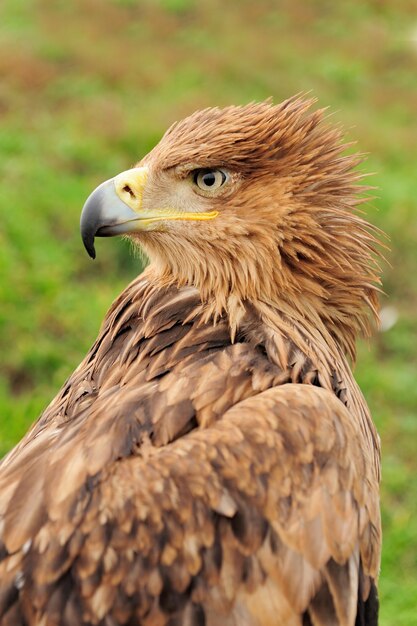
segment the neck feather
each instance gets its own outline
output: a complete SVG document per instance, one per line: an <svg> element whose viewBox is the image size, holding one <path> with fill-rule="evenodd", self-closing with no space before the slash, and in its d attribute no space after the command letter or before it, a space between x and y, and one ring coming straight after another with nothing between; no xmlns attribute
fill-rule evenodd
<svg viewBox="0 0 417 626"><path fill-rule="evenodd" d="M227 315L233 340L239 329L248 307L253 307L267 316L266 311L275 312L287 319L289 327L298 328L300 332L313 345L320 341L337 346L337 351L354 360L357 334L368 334L370 330L369 310L377 318L377 288L371 283L377 279L363 262L353 274L351 259L348 268L336 264L333 269L323 266L330 261L318 253L314 259L288 258L275 246L247 241L242 244L238 252L226 240L222 246L218 240L212 248L207 242L201 242L201 247L177 241L175 251L170 240L168 249L164 247L162 238L158 237L157 243L147 247L151 262L149 270L154 281L160 286L193 286L198 290L205 313L205 321ZM311 272L314 265L316 276ZM275 319L271 312L270 319Z"/></svg>

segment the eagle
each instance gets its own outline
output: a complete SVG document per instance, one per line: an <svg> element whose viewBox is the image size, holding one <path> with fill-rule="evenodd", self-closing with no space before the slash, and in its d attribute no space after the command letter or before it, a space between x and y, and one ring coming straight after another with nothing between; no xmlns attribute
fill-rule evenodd
<svg viewBox="0 0 417 626"><path fill-rule="evenodd" d="M357 155L346 149L342 132L313 101L300 94L276 105L270 101L198 111L171 126L153 150L132 168L99 185L87 199L81 215L81 237L90 256L95 257L94 238L125 235L147 255L151 263L112 303L92 348L44 412L0 465L0 626L376 626L378 619L377 585L381 544L379 500L380 442L364 398L351 372L357 335L369 332L378 313L380 233L361 216L358 207L367 198Z"/></svg>

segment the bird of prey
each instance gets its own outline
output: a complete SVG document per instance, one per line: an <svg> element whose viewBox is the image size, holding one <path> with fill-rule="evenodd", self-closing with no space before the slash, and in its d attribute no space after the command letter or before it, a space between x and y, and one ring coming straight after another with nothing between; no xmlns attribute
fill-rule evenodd
<svg viewBox="0 0 417 626"><path fill-rule="evenodd" d="M378 233L356 211L364 196L357 165L361 157L347 153L339 131L301 95L274 106L271 102L202 110L173 125L154 149L133 167L100 185L88 198L81 216L82 239L90 255L95 256L94 237L124 234L144 250L151 263L111 305L92 348L36 423L0 464L0 626L376 626L378 618L377 582L381 539L379 505L380 443L365 401L350 371L358 333L366 332L377 313L378 275Z"/></svg>

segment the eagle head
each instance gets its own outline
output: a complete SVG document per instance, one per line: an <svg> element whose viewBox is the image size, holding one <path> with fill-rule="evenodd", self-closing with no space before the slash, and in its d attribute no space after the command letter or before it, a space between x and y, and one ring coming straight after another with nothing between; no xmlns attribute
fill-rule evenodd
<svg viewBox="0 0 417 626"><path fill-rule="evenodd" d="M375 229L354 211L363 200L364 186L357 184L362 175L355 169L361 159L359 155L345 154L340 130L323 120L324 110L310 111L313 101L296 96L277 105L267 102L202 110L171 126L156 147L134 167L101 184L88 198L81 216L82 239L90 256L95 257L94 237L124 234L140 245L150 259L154 278L163 284L190 285L198 289L203 302L212 302L216 314L237 312L254 303L266 303L322 323L346 353L353 357L357 331L368 331L368 309L376 316L378 273Z"/></svg>

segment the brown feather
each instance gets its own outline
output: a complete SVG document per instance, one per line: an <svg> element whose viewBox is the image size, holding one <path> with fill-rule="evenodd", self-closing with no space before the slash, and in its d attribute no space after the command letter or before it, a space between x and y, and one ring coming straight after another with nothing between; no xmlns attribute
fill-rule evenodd
<svg viewBox="0 0 417 626"><path fill-rule="evenodd" d="M349 367L357 334L368 329L367 308L375 315L377 287L374 229L352 211L360 203L356 156L341 156L340 131L323 124L323 111L308 112L311 102L295 97L275 107L268 103L201 111L173 126L144 161L150 170L148 196L162 199L196 167L227 167L231 172L233 191L218 199L200 198L203 207L219 209L219 219L199 225L176 223L171 231L143 233L138 239L151 258L151 266L120 295L108 312L96 343L31 430L0 464L0 625L198 626L354 625L359 602L366 602L378 575L380 553L379 482L379 441L364 400Z"/></svg>

